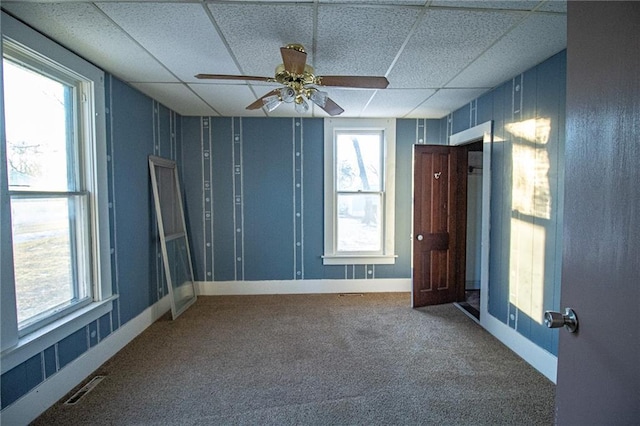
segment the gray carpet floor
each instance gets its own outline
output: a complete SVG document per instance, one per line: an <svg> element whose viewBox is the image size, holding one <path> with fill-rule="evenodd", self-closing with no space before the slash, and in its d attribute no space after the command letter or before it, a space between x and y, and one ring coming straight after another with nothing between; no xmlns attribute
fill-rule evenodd
<svg viewBox="0 0 640 426"><path fill-rule="evenodd" d="M516 425L553 424L555 386L451 304L411 310L409 294L396 293L355 295L296 295L203 297L174 322L165 315L95 372L106 378L74 406L57 403L35 421L35 425L415 425Z"/></svg>

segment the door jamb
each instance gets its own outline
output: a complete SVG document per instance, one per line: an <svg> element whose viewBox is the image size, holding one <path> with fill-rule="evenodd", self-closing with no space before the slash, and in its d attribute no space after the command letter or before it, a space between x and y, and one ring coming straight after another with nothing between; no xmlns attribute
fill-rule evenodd
<svg viewBox="0 0 640 426"><path fill-rule="evenodd" d="M481 254L480 258L481 276L480 305L480 324L486 327L483 323L483 319L488 317L488 296L489 273L490 229L490 202L491 180L491 146L493 139L493 121L490 120L483 123L458 133L449 136L449 145L454 146L459 146L482 140L483 144L482 202L481 223Z"/></svg>

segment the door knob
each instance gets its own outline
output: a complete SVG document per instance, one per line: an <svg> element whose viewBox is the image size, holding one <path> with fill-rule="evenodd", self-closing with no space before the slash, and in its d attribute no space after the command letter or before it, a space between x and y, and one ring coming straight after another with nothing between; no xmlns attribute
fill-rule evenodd
<svg viewBox="0 0 640 426"><path fill-rule="evenodd" d="M559 312L551 311L546 311L544 315L544 321L545 325L549 328L558 328L564 326L568 331L572 333L576 331L578 327L578 319L574 311L570 308L566 308L564 314Z"/></svg>
<svg viewBox="0 0 640 426"><path fill-rule="evenodd" d="M418 234L416 238L417 238L418 241L422 241L424 237L423 236L422 234Z"/></svg>

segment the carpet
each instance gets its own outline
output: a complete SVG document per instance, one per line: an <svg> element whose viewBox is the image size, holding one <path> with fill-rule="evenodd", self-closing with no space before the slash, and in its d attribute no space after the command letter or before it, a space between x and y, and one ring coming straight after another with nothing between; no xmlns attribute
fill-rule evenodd
<svg viewBox="0 0 640 426"><path fill-rule="evenodd" d="M95 372L106 377L74 406L58 403L34 421L34 425L375 425L425 424L440 425L553 424L555 386L453 305L444 305L415 309L410 308L410 296L404 292L355 296L324 295L235 296L203 297L174 322L167 315L155 323Z"/></svg>

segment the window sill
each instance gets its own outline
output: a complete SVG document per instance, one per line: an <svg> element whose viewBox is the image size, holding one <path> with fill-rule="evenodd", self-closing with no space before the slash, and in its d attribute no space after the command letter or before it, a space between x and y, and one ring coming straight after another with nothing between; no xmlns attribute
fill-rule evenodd
<svg viewBox="0 0 640 426"><path fill-rule="evenodd" d="M347 265L362 264L366 265L381 264L395 264L395 260L399 256L395 255L324 255L322 257L324 265Z"/></svg>
<svg viewBox="0 0 640 426"><path fill-rule="evenodd" d="M119 296L115 295L102 301L92 303L85 307L80 309L19 339L17 345L4 351L0 354L2 374L27 360L63 339L79 329L98 319L112 310L112 302Z"/></svg>

